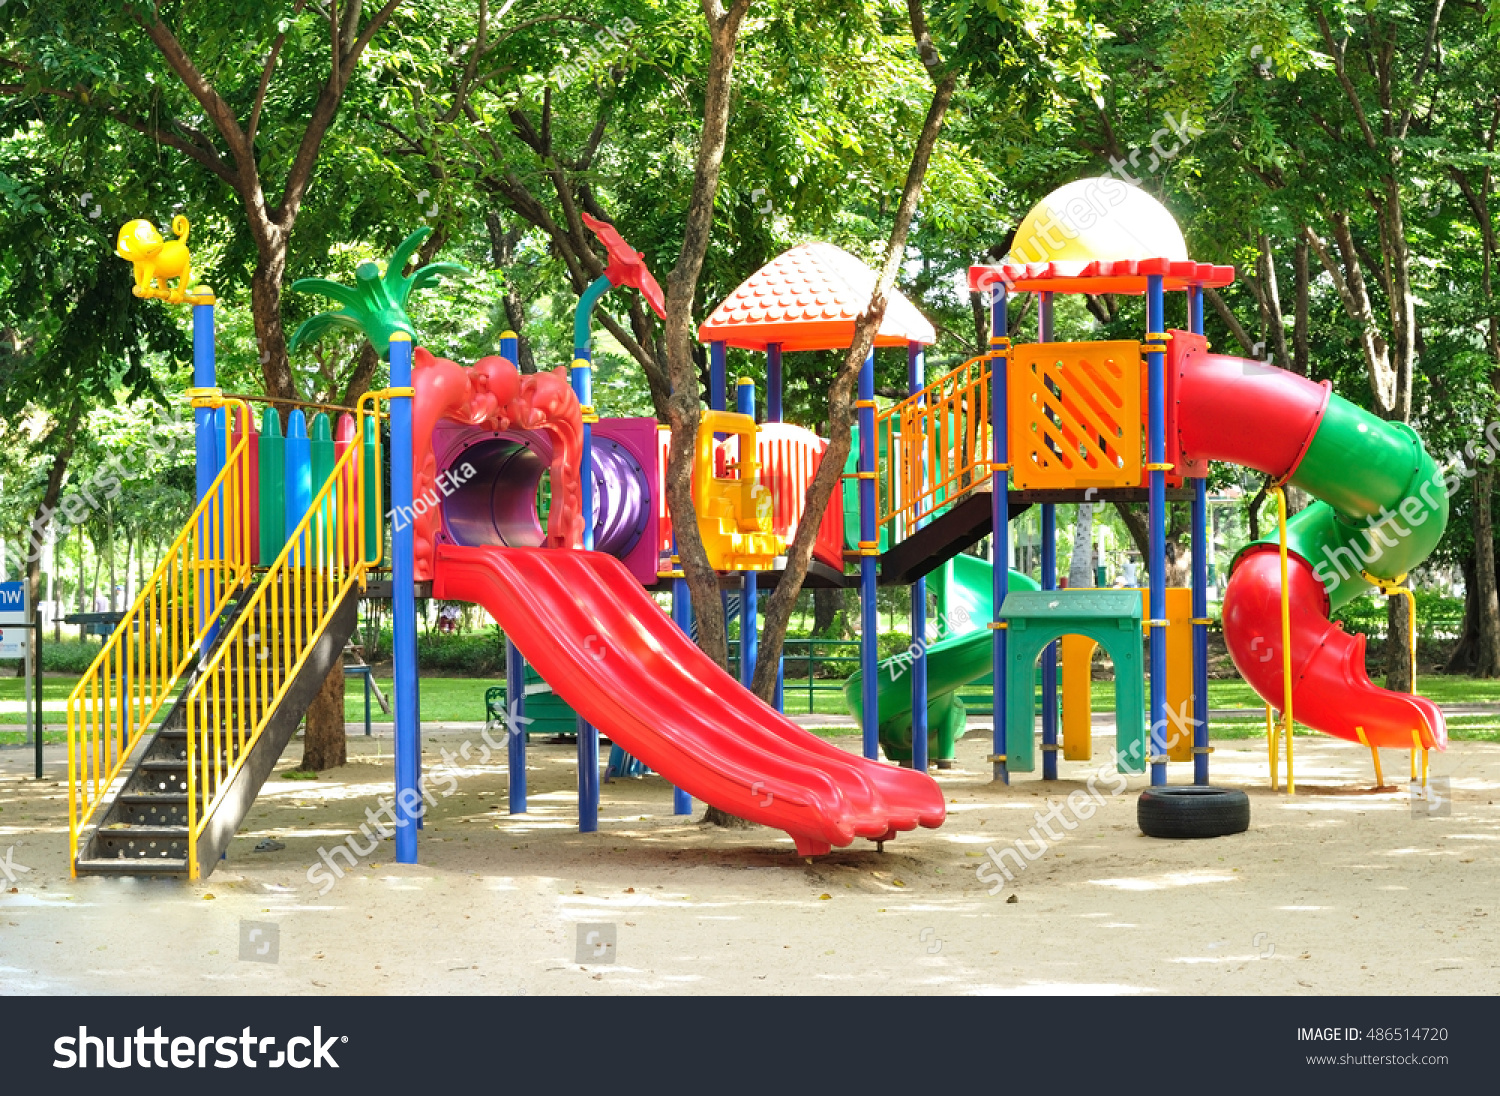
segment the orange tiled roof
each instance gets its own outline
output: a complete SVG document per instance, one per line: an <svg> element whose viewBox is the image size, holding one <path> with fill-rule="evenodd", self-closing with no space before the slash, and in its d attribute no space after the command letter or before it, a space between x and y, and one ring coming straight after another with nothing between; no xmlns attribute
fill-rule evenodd
<svg viewBox="0 0 1500 1096"><path fill-rule="evenodd" d="M815 242L794 247L761 268L737 288L698 329L701 342L723 341L730 346L760 350L776 342L786 351L848 348L853 339L855 320L866 305L877 274L856 257L829 243ZM932 344L937 339L933 326L902 293L893 289L875 345Z"/></svg>

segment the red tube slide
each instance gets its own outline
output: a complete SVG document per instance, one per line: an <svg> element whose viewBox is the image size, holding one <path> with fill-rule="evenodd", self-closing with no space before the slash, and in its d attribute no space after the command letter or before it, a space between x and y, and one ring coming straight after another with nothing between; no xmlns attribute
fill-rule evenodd
<svg viewBox="0 0 1500 1096"><path fill-rule="evenodd" d="M563 701L670 782L736 816L787 831L801 856L820 855L860 837L884 841L916 826L939 827L946 814L941 789L927 774L866 760L806 732L744 689L685 637L618 560L592 551L438 546L432 596L482 604Z"/></svg>
<svg viewBox="0 0 1500 1096"><path fill-rule="evenodd" d="M1322 500L1296 516L1289 534L1288 577L1293 711L1297 721L1337 737L1383 747L1446 747L1445 719L1437 705L1423 697L1389 691L1374 685L1365 669L1365 636L1348 634L1328 618L1332 609L1371 588L1360 577L1362 567L1388 580L1430 552L1447 518L1445 495L1437 507L1429 494L1419 507L1408 501L1432 480L1435 466L1411 432L1377 420L1330 393L1328 386L1258 362L1210 354L1202 337L1173 331L1170 363L1177 404L1178 441L1183 458L1229 461L1292 482ZM1280 559L1274 534L1248 547L1235 562L1222 605L1226 646L1238 670L1259 695L1276 709L1285 705ZM1370 532L1369 521L1398 509L1421 516L1425 528L1386 521L1381 535Z"/></svg>

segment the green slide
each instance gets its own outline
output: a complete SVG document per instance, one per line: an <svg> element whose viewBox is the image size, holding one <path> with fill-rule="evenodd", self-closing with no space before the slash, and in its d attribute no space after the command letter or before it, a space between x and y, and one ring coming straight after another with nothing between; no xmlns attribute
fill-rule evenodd
<svg viewBox="0 0 1500 1096"><path fill-rule="evenodd" d="M988 681L991 673L991 633L987 626L992 618L992 571L990 563L969 555L959 555L929 577L929 585L937 591L937 639L927 644L929 758L934 761L950 761L965 728L966 708L957 695L961 688ZM915 662L915 652L908 651L879 663L877 690L880 741L888 759L899 762L911 760L912 705L910 676ZM847 680L844 692L849 711L858 718L861 712L861 671L857 671ZM1040 585L1022 573L1010 571L1009 590L1038 590Z"/></svg>

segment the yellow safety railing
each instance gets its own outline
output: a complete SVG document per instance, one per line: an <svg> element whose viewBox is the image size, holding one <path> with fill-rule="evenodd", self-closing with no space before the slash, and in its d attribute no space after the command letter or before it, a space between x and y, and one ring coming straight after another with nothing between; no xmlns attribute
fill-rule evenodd
<svg viewBox="0 0 1500 1096"><path fill-rule="evenodd" d="M342 600L357 583L362 587L373 561L365 557L363 447L357 441L346 448L299 523L289 532L285 546L260 580L253 595L231 623L186 698L189 837L187 855L190 878L198 878L197 844L225 789L234 778ZM357 439L364 438L366 420L378 413L377 402L385 393L369 393L360 400ZM372 490L380 491L378 470Z"/></svg>
<svg viewBox="0 0 1500 1096"><path fill-rule="evenodd" d="M880 526L896 521L892 536L902 538L921 521L983 482L992 472L990 421L991 355L969 360L912 395L879 413L876 422L877 454L883 447L887 455L883 471L877 473L877 519Z"/></svg>
<svg viewBox="0 0 1500 1096"><path fill-rule="evenodd" d="M232 442L234 415L249 416L243 404L209 399L200 405L233 407L226 417L225 464L129 610L71 693L67 701L68 791L71 865L76 865L80 835L144 734L175 691L182 676L212 641L212 634L229 599L250 581L250 487L254 473L249 456L248 422L237 445Z"/></svg>

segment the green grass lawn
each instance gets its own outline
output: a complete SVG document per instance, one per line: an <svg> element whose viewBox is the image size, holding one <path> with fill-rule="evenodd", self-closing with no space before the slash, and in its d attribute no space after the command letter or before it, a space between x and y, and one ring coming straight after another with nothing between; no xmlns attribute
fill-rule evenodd
<svg viewBox="0 0 1500 1096"><path fill-rule="evenodd" d="M433 722L464 722L484 719L484 691L494 683L485 679L425 676L420 680L423 718ZM1419 680L1420 692L1440 703L1500 703L1500 681L1424 674ZM816 680L810 708L806 680L792 679L784 686L788 714L848 715L840 681ZM0 745L23 742L23 683L17 678L0 678L0 727L14 728L0 731ZM1500 712L1450 716L1450 734L1456 739L1500 741ZM1243 681L1217 680L1209 682L1211 706L1216 709L1263 708L1262 703ZM77 679L61 677L44 678L44 718L53 727L66 723L66 700ZM1253 738L1264 734L1263 718L1213 720L1212 735L1222 738ZM363 721L363 691L360 679L350 678L346 694L346 717L352 724ZM1095 710L1108 711L1113 703L1113 683L1097 680L1091 684ZM991 700L988 688L978 688L962 693L971 711L985 709ZM388 724L391 720L372 699L372 722ZM377 675L376 680L388 698L392 695L391 679ZM62 735L49 732L46 739L62 741Z"/></svg>

